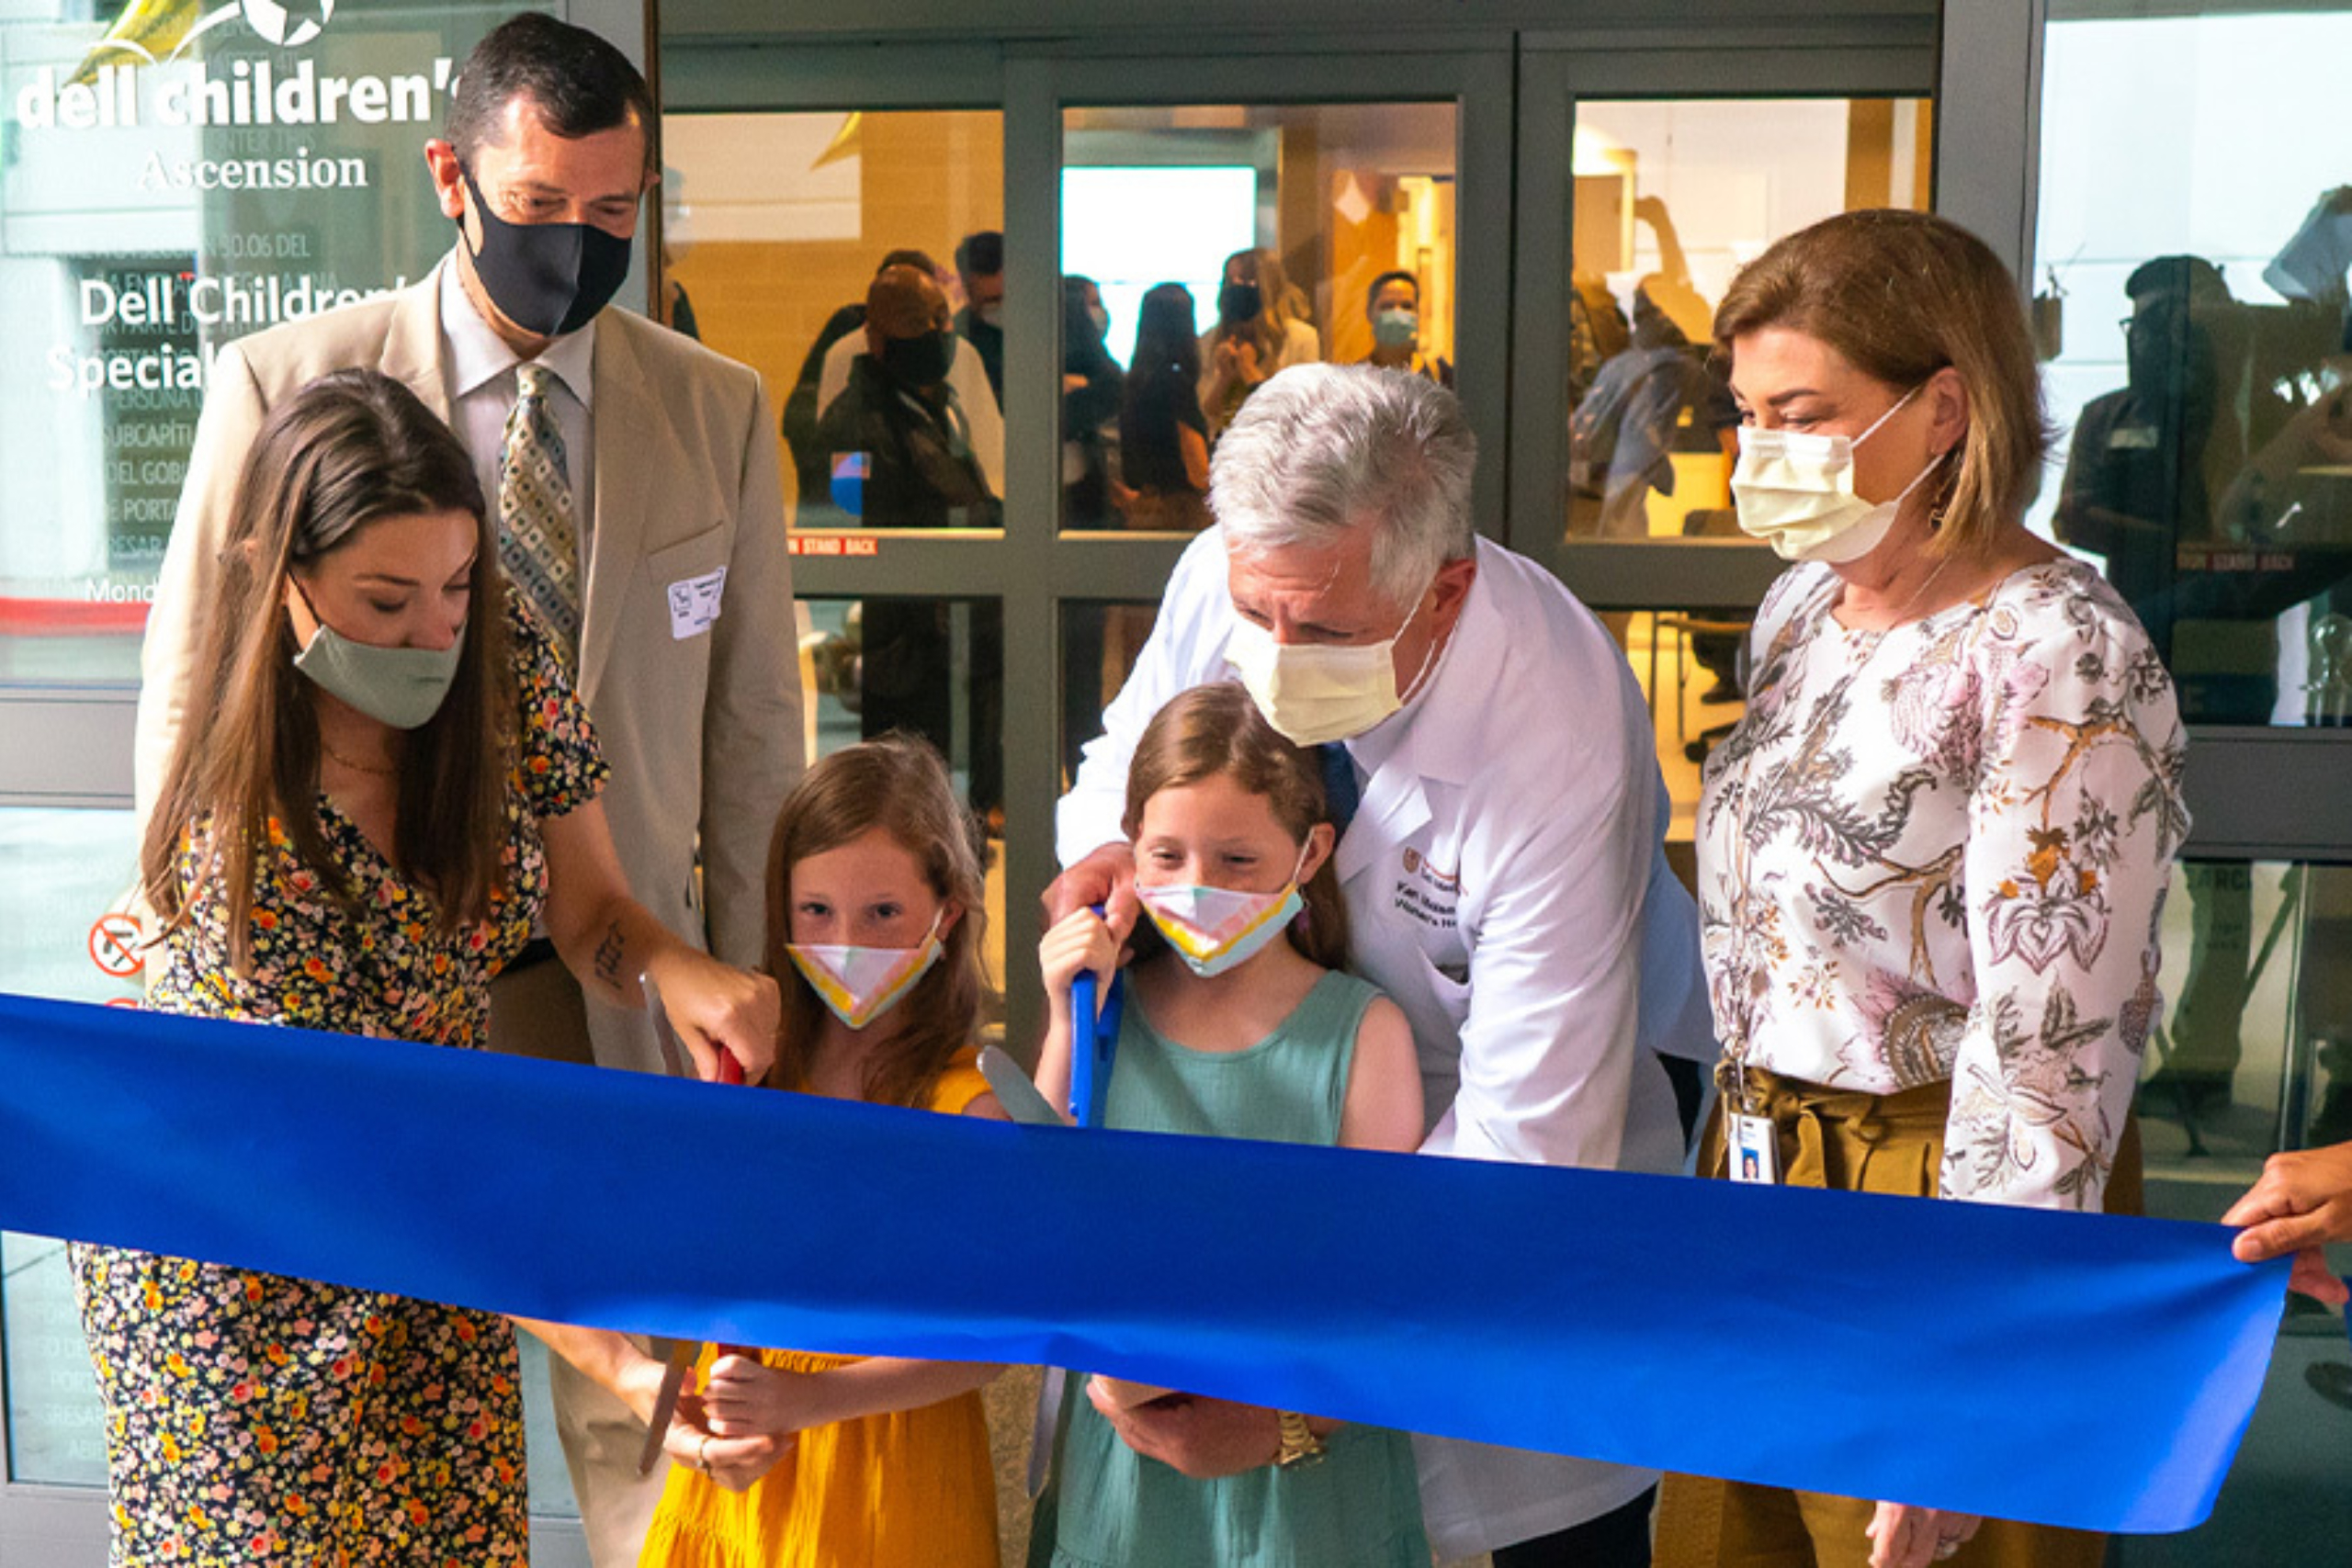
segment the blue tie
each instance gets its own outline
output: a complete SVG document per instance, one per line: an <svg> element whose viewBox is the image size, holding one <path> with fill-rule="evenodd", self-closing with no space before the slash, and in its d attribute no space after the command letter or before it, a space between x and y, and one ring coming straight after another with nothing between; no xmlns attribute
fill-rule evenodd
<svg viewBox="0 0 2352 1568"><path fill-rule="evenodd" d="M1343 741L1321 743L1317 749L1326 788L1328 816L1339 836L1343 837L1360 805L1361 792L1353 761Z"/></svg>

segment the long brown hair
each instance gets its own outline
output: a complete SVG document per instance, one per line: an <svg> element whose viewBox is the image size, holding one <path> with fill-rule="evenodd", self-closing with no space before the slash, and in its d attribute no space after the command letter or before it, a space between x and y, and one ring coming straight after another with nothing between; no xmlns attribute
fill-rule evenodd
<svg viewBox="0 0 2352 1568"><path fill-rule="evenodd" d="M1231 254L1224 265L1228 271L1236 262L1243 263L1249 281L1255 283L1261 290L1261 310L1255 319L1228 330L1220 320L1217 335L1236 338L1246 333L1256 341L1261 355L1261 369L1270 375L1287 341L1287 325L1295 320L1310 324L1303 296L1290 282L1279 257L1269 248L1250 248Z"/></svg>
<svg viewBox="0 0 2352 1568"><path fill-rule="evenodd" d="M768 863L765 967L784 984L776 1067L772 1081L789 1089L807 1083L827 1012L815 992L796 979L786 950L791 940L792 872L799 863L881 829L914 858L933 893L961 907L961 916L943 937L943 957L887 1015L896 1027L869 1061L861 1098L876 1103L922 1107L955 1055L972 1043L979 1020L984 982L980 956L985 928L984 840L973 815L957 801L940 754L925 740L897 733L836 751L811 767L783 806L773 834Z"/></svg>
<svg viewBox="0 0 2352 1568"><path fill-rule="evenodd" d="M1296 844L1304 846L1314 826L1329 820L1320 767L1315 756L1287 740L1268 723L1243 686L1224 682L1193 687L1169 701L1146 726L1129 765L1124 829L1131 840L1139 833L1146 802L1161 790L1187 785L1216 776L1228 776L1245 791L1267 798L1276 821ZM1303 916L1292 922L1287 933L1295 951L1326 968L1344 968L1350 931L1338 882L1334 852L1302 889Z"/></svg>
<svg viewBox="0 0 2352 1568"><path fill-rule="evenodd" d="M1775 325L1796 330L1828 344L1865 374L1897 391L1909 391L1948 366L1957 373L1968 401L1968 430L1936 480L1941 522L1933 548L1978 556L1995 548L2005 528L2018 524L2039 489L2052 437L2020 294L2006 267L1984 243L1947 219L1902 209L1870 209L1838 215L1781 239L1736 275L1714 317L1714 343L1726 355L1736 338Z"/></svg>
<svg viewBox="0 0 2352 1568"><path fill-rule="evenodd" d="M187 917L189 900L175 872L180 849L191 833L200 833L204 858L196 874L225 897L232 962L241 974L250 967L258 863L270 852L274 822L301 863L339 900L352 894L325 842L318 810L321 744L311 685L291 664L299 648L284 604L291 568L322 560L382 518L449 511L469 512L479 524L462 654L452 687L435 716L402 739L392 862L403 878L432 895L445 933L484 917L502 861L515 703L499 563L474 466L455 435L404 386L373 370L344 370L313 381L273 410L252 446L236 489L211 611L201 631L183 723L145 834L141 872L147 898L171 927Z"/></svg>

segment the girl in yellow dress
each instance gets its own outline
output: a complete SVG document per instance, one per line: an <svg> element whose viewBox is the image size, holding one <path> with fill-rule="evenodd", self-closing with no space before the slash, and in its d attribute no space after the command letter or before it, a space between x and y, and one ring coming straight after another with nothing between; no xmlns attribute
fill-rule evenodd
<svg viewBox="0 0 2352 1568"><path fill-rule="evenodd" d="M891 736L837 752L811 770L782 810L770 852L767 969L797 972L802 984L786 986L774 1085L807 1093L1003 1119L978 1068L974 1040L981 1001L982 863L974 822L956 800L939 755L923 742ZM674 1464L640 1560L649 1568L996 1568L999 1559L993 1472L979 1389L1001 1370L994 1366L724 1349L706 1361L668 1440ZM719 1459L758 1434L775 1438L782 1452L764 1472Z"/></svg>

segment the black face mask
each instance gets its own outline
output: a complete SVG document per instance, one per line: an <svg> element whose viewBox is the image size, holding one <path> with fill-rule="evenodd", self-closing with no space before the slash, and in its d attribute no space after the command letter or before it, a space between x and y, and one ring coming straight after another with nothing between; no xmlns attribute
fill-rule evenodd
<svg viewBox="0 0 2352 1568"><path fill-rule="evenodd" d="M1252 321L1261 314L1262 308L1262 293L1259 285L1227 283L1221 288L1218 296L1219 321L1226 326L1239 326Z"/></svg>
<svg viewBox="0 0 2352 1568"><path fill-rule="evenodd" d="M933 332L908 338L884 338L881 346L881 363L885 370L899 383L920 390L934 387L946 378L953 361L955 336L949 332Z"/></svg>
<svg viewBox="0 0 2352 1568"><path fill-rule="evenodd" d="M497 218L469 173L460 170L481 227L481 248L471 254L475 272L493 305L515 325L541 336L560 336L582 327L611 300L626 278L632 243L590 223L517 224Z"/></svg>

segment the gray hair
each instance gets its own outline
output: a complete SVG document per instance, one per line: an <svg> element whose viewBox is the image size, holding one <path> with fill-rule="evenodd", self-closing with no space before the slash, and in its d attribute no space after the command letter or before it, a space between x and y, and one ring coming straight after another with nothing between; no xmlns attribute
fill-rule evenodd
<svg viewBox="0 0 2352 1568"><path fill-rule="evenodd" d="M1375 528L1371 555L1372 585L1390 604L1405 605L1420 594L1444 561L1470 557L1476 545L1469 502L1476 446L1455 395L1424 376L1368 367L1312 364L1286 368L1254 390L1219 439L1213 461L1209 502L1231 548L1327 547L1351 528L1368 524Z"/></svg>

